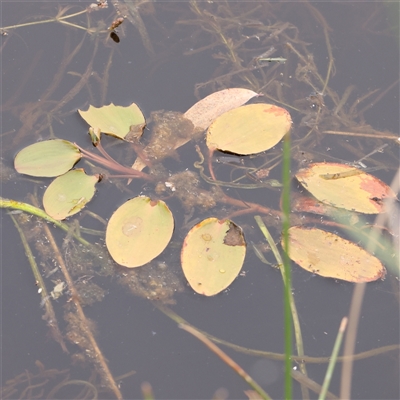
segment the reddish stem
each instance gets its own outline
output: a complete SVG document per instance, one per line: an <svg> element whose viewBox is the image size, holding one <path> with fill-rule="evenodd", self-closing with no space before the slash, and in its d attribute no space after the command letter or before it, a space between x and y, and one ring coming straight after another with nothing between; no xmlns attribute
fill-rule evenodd
<svg viewBox="0 0 400 400"><path fill-rule="evenodd" d="M121 173L130 177L134 177L141 178L147 180L153 181L155 179L150 175L124 166L120 164L105 152L104 148L100 146L99 150L104 156L104 158L94 154L82 148L75 143L74 144L81 152L85 157L102 165L110 169Z"/></svg>

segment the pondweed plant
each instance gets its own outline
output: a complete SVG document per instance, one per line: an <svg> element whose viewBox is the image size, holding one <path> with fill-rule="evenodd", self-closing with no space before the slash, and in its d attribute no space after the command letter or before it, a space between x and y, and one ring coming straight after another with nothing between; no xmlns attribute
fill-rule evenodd
<svg viewBox="0 0 400 400"><path fill-rule="evenodd" d="M97 148L90 148L90 142L70 145L86 162L81 165L104 179L98 185L100 199L103 184L113 185L133 197L138 195L145 181L148 198L155 202L180 201L186 221L185 232L200 224L197 231L191 231L191 239L198 232L206 242L214 233L199 231L207 225L200 221L204 216L215 215L219 221L230 221L222 237L222 245L245 247L243 237L254 238L256 229L245 228L242 238L240 226L232 222L248 214L257 215L257 223L273 251L284 281L285 354L247 349L201 332L202 336L243 353L284 361L285 367L285 399L293 398L292 379L300 381L303 398L309 398L309 389L318 392L321 398L335 398L327 391L334 363L330 362L323 388L307 376L306 364L328 363L330 357L310 357L304 348L301 329L292 291L290 259L300 263L293 227L300 227L295 234L305 235L316 232L315 226L345 228L358 240L360 228L348 224L352 214L333 215L346 207L330 196L327 203L317 202L311 195L298 199L296 191L290 191L295 170L297 181L317 199L320 194L310 191L315 180L325 188L350 185L357 188L361 179L379 185L380 181L365 171L367 166L390 168L399 161L396 150L386 145L398 139L394 134L377 130L365 123L365 113L396 86L396 81L380 91L373 89L362 95L352 84L340 94L332 88L331 79L336 70L328 23L316 5L306 2L298 13L321 28L326 48L327 62L323 74L318 69L319 58L310 52L309 38L290 19L282 4L274 3L190 2L182 4L113 0L110 4L111 15L103 20L106 1L67 15L68 8L61 9L56 17L4 27L4 53L16 29L43 23L61 24L65 28L85 33L93 39L88 62L83 71L68 71L87 51L85 35L71 52L67 39L64 54L53 79L41 94L39 102L16 104L17 95L5 101L2 110L19 116L21 125L8 144L11 134L3 136L4 149L17 152L29 132L31 144L46 133L45 139L60 138L53 126L55 120L68 121L71 109L86 109L88 104L95 105L103 113L116 60L116 34L121 45L130 38L128 22L134 25L151 60L152 74L157 73L158 66L175 53L166 49L170 42L183 43L187 57L212 54L219 64L208 81L196 84L195 93L203 100L211 93L219 93L228 88L244 89L253 93L245 102L269 104L290 113L295 122L280 146L279 140L258 157L237 155L263 152L267 148L246 153L222 147L212 147L214 115L202 125L187 110L186 115L194 128L188 136L183 134L190 125L181 114L173 112L155 113L139 123L128 124L117 145L96 139L95 129L91 129L91 141ZM35 274L42 273L34 264L32 245L46 266L50 258L56 258L63 272L46 267L42 281L36 274L46 308L46 320L53 335L64 351L71 351L70 343L80 343L80 350L73 357L90 362L97 375L86 383L68 382L85 387L85 396L97 396L96 391L102 385L117 398L125 398L110 370L81 307L102 299L104 295L96 281L98 275L111 276L135 294L147 298L184 328L194 327L167 307L176 292L187 290L181 273L165 267L170 261L175 264L180 255L176 252L169 258L162 252L162 265L151 260L142 268L117 267L103 246L87 239L87 235L103 236L108 216L92 213L85 194L74 198L67 209L68 221L62 222L40 209L42 191L35 182L36 200L30 196L26 202L1 199L1 207L25 212L13 215ZM360 147L342 140L337 143L337 150L350 152L359 161L337 160L327 152L319 155L315 146L331 135L352 137ZM197 159L183 171L171 171L163 160L178 151L185 155L188 147L179 150L176 132L181 141L198 142L190 148ZM359 204L366 199L372 214L383 212L385 197L395 199L386 187L381 185L378 193L354 196ZM281 192L281 209L276 209L246 195L249 190ZM217 353L264 398L273 398L233 361L214 348ZM48 226L29 218L26 214L33 214L68 232L62 244L58 244ZM61 331L50 307L55 299L62 302L66 296L64 316L67 326ZM355 360L398 349L398 343L346 357ZM81 218L89 214L105 226L95 231L84 227ZM67 73L79 80L62 95L57 90ZM327 240L338 240L339 236L318 230L321 240L316 247L323 254ZM365 150L365 137L373 141L373 148L385 151L385 162L379 162L379 154ZM379 266L371 276L366 274L361 279L378 279L384 276L384 267ZM168 27L162 22L165 11L175 16L174 28ZM17 377L7 389L28 385L24 377ZM123 228L129 235L138 227L136 219ZM391 256L395 251L379 239L382 250ZM150 386L144 386L143 393L146 398L154 398ZM321 266L312 265L310 272L324 276ZM275 246L278 235L273 231L282 232L282 250ZM337 354L344 328L343 322L334 350ZM79 95L87 100L84 106L72 102ZM147 23L151 19L157 21L149 35ZM48 373L42 366L38 378L44 380ZM199 139L206 129L207 148ZM96 62L100 54L108 60L103 64ZM140 95L132 89L134 100L140 102ZM219 267L220 275L227 275L226 267ZM217 103L224 104L232 101L229 96ZM191 41L193 37L203 41L204 45ZM260 242L253 248L262 254ZM302 372L292 370L295 361ZM152 130L143 132L145 121ZM135 180L131 185L126 185L126 178ZM335 361L343 362L345 358L338 356ZM61 386L55 384L54 396ZM233 153L217 153L218 149ZM361 278L351 270L356 280Z"/></svg>

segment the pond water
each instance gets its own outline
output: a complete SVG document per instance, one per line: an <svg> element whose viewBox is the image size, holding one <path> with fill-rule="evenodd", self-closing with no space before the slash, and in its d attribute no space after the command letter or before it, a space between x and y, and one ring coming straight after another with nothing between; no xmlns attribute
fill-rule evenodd
<svg viewBox="0 0 400 400"><path fill-rule="evenodd" d="M399 54L398 25L398 3L322 3L217 2L149 2L114 0L105 9L95 5L89 13L90 2L2 2L2 70L1 197L32 203L33 193L40 199L52 179L21 176L13 168L14 155L28 144L55 137L72 141L95 153L87 133L88 127L76 111L111 103L126 106L135 101L149 122L140 141L147 143L159 114L149 117L154 110L185 112L201 98L224 88L243 87L265 95L262 100L286 108L292 116L292 174L311 161L353 162L387 143L385 149L362 161L369 166L385 167L372 173L389 185L399 165L398 135L399 119ZM165 306L197 328L220 339L242 347L242 351L218 344L274 398L283 398L284 373L283 361L244 351L250 349L282 354L284 350L283 283L278 269L262 263L250 245L265 242L252 214L235 213L243 208L219 201L214 207L195 204L199 191L186 201L170 192L156 191L153 183L137 179L128 186L126 179L109 177L98 184L96 195L86 208L107 221L118 206L139 193L164 199L175 217L175 230L170 245L153 263L133 272L113 263L105 253L90 257L61 230L37 220L13 214L24 231L49 292L63 279L57 257L42 225L48 225L77 287L88 303L83 310L107 364L119 387L115 391L105 388L104 370L90 344L85 347L69 291L51 301L67 353L49 328L31 269L19 234L6 209L1 214L1 262L2 398L55 398L92 398L78 381L91 381L101 399L114 399L118 390L124 399L143 399L142 384L149 381L156 399L246 398L247 384L206 347L160 310ZM355 361L351 378L353 399L399 399L399 285L395 272L389 269L386 279L367 284L358 329L355 352L359 353L394 345L394 349ZM231 218L243 228L248 247L242 273L227 290L213 297L201 297L189 287L180 269L180 251L183 239L194 224L207 217ZM352 283L315 276L292 264L293 292L300 320L306 357L330 357L341 318L348 315L354 287ZM214 169L220 181L230 181L244 174L242 167L273 166L268 178L281 180L281 143L256 157L215 155ZM200 188L210 194L213 186L201 178L193 164L198 158L195 142L206 155L204 135L180 148L161 163L169 175L189 169L200 181ZM248 190L223 187L226 196L280 210L280 188ZM134 150L115 139L102 136L103 147L121 163L130 167L135 159ZM80 226L104 232L103 222L83 212L66 221L72 223L78 217ZM322 385L328 363L312 363L306 363L309 377ZM342 363L337 364L329 390L339 397ZM280 241L280 220L264 215L276 243ZM312 226L328 218L300 212L300 220ZM108 27L122 14L125 21L115 29L119 44L112 40ZM81 235L105 251L104 236ZM256 59L268 50L272 57L286 57L286 63ZM302 398L301 386L294 380L293 398ZM88 172L104 172L103 168L81 163ZM271 251L263 252L270 264L277 264ZM299 193L299 185L293 180L292 190ZM122 378L133 369L135 374ZM310 399L319 397L310 391ZM69 384L61 387L64 378Z"/></svg>

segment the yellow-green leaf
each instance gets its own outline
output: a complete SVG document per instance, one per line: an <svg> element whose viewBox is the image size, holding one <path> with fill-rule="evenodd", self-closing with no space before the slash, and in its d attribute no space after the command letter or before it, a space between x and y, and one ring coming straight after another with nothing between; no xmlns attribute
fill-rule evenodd
<svg viewBox="0 0 400 400"><path fill-rule="evenodd" d="M127 107L117 106L112 103L109 105L98 108L92 106L91 105L87 111L78 110L79 113L84 120L93 128L99 128L104 133L123 139L133 128L140 125L142 130L145 125L145 119L139 107L134 103Z"/></svg>
<svg viewBox="0 0 400 400"><path fill-rule="evenodd" d="M295 226L289 229L289 257L304 269L317 275L358 283L374 281L385 277L386 269L378 259L357 245L332 233L315 228L309 229Z"/></svg>
<svg viewBox="0 0 400 400"><path fill-rule="evenodd" d="M142 266L161 254L168 244L172 236L174 225L172 213L164 202L160 200L154 201L147 197L139 196L128 201L118 208L111 217L106 230L106 245L113 259L119 264L129 268Z"/></svg>
<svg viewBox="0 0 400 400"><path fill-rule="evenodd" d="M70 142L65 140L55 139L57 140L48 140L36 143L26 147L19 152L16 156L14 162L15 169L20 173L32 176L43 177L53 177L61 175L70 170L81 158L81 154L78 148Z"/></svg>
<svg viewBox="0 0 400 400"><path fill-rule="evenodd" d="M242 229L230 220L219 220L215 218L208 218L193 227L187 235L184 241L181 256L182 269L191 287L198 293L207 296L212 296L219 293L224 290L232 283L239 273L242 267L244 261L246 250L246 245L243 234Z"/></svg>
<svg viewBox="0 0 400 400"><path fill-rule="evenodd" d="M359 169L348 165L335 163L316 163L310 165L306 168L299 170L296 177L306 190L307 190L317 199L322 202L336 207L368 214L373 214L383 212L383 200L388 197L395 198L395 194L390 187L375 177Z"/></svg>
<svg viewBox="0 0 400 400"><path fill-rule="evenodd" d="M280 141L284 135L290 131L292 122L290 115L286 110L277 106L269 104L260 103L248 105L234 109L223 114L219 117L208 127L206 140L207 146L211 149L216 149L242 155L255 154L270 149Z"/></svg>
<svg viewBox="0 0 400 400"><path fill-rule="evenodd" d="M94 175L92 176L86 175L83 169L76 169L70 171L63 175L57 178L49 185L44 194L43 201L44 208L47 214L57 220L62 220L79 212L92 198L95 192L95 185L99 180L99 175Z"/></svg>

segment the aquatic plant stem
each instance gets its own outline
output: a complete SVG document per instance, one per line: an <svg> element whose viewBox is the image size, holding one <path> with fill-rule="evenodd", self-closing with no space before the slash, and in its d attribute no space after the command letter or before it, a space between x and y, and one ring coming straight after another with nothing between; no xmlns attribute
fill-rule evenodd
<svg viewBox="0 0 400 400"><path fill-rule="evenodd" d="M64 56L61 62L57 72L51 83L40 97L41 101L35 102L28 106L29 110L24 111L29 118L24 119L22 126L14 136L13 141L13 145L16 146L27 135L31 133L33 127L45 113L49 116L51 116L55 114L78 94L88 82L88 80L92 75L93 71L92 66L98 47L99 40L96 39L91 60L88 65L85 72L81 75L81 79L64 95L62 99L57 101L54 107L48 111L44 110L48 107L44 105L50 105L54 102L47 100L58 87L65 75L65 71L67 67L78 53L85 40L85 35L72 53L68 55L69 47L68 40L65 46ZM49 128L48 124L41 123L39 128L35 130L35 134L38 134L45 129Z"/></svg>
<svg viewBox="0 0 400 400"><path fill-rule="evenodd" d="M86 317L79 299L79 294L75 287L74 282L68 270L60 253L56 242L48 226L45 223L44 228L48 241L54 252L54 257L58 263L66 281L68 288L71 293L71 298L76 310L76 312L80 322L80 329L90 344L91 348L95 355L91 359L95 365L105 385L113 392L117 399L123 399L122 395L108 367L108 365L92 333L91 326Z"/></svg>
<svg viewBox="0 0 400 400"><path fill-rule="evenodd" d="M17 220L11 213L10 216L19 234L27 257L31 267L32 272L36 281L36 284L39 290L40 288L40 293L46 312L42 318L46 321L50 329L52 337L59 343L62 349L65 353L69 353L59 328L55 313L52 305L50 301L48 301L49 296L46 288L45 284L41 275L33 254L27 241L23 231L19 225Z"/></svg>
<svg viewBox="0 0 400 400"><path fill-rule="evenodd" d="M296 370L292 370L291 374L293 379L304 385L309 389L315 393L319 395L321 391L322 387L316 382L305 376L300 372ZM328 391L326 393L326 397L324 398L331 400L337 400L340 398Z"/></svg>
<svg viewBox="0 0 400 400"><path fill-rule="evenodd" d="M39 21L35 21L26 23L18 24L4 27L0 28L4 31L5 31L22 27L41 24L55 22L62 22L66 19L74 17L83 14L87 12L87 9L84 9L84 10L68 15L61 17L56 16L56 17L45 20ZM86 28L81 28L83 27L74 24L74 26L86 30Z"/></svg>
<svg viewBox="0 0 400 400"><path fill-rule="evenodd" d="M292 292L291 283L291 273L289 253L290 204L290 188L291 182L290 167L291 142L289 133L284 137L283 154L283 169L282 180L283 184L282 199L282 228L283 248L284 250L282 258L267 228L262 220L260 216L255 216L256 221L267 240L278 262L284 283L284 310L285 332L285 399L292 399L292 380L291 376L292 364L292 320L294 325L297 351L299 356L304 355L304 350L299 320ZM309 398L307 386L301 385L303 398ZM301 362L300 367L304 375L307 375L305 364Z"/></svg>
<svg viewBox="0 0 400 400"><path fill-rule="evenodd" d="M344 354L347 358L342 365L341 384L340 398L347 399L351 399L351 385L353 365L353 357L356 341L359 319L360 317L362 304L366 288L366 282L355 284L350 308L349 315L349 327L346 336L344 348Z"/></svg>
<svg viewBox="0 0 400 400"><path fill-rule="evenodd" d="M344 332L347 326L348 318L344 317L341 322L332 353L322 387L319 397L319 400L323 400L325 399L332 376L337 360L337 358L342 341Z"/></svg>
<svg viewBox="0 0 400 400"><path fill-rule="evenodd" d="M307 372L305 366L304 349L303 342L298 314L293 295L291 289L289 292L289 297L290 311L291 315L290 324L293 322L296 344L297 353L300 359L296 359L299 362L301 372L307 377ZM255 219L260 229L264 235L277 261L285 286L286 288L286 271L284 267L284 262L274 241L274 240L268 230L260 216L254 216ZM290 354L290 360L295 360L295 358ZM286 350L285 352L285 361L286 359ZM290 367L290 371L292 370Z"/></svg>
<svg viewBox="0 0 400 400"><path fill-rule="evenodd" d="M61 109L65 105L71 101L82 89L86 85L88 84L89 79L93 73L93 66L94 62L99 46L99 38L95 39L92 56L89 63L86 68L85 72L81 76L78 82L64 95L62 99L58 101L56 106L50 111L54 113Z"/></svg>
<svg viewBox="0 0 400 400"><path fill-rule="evenodd" d="M199 169L200 176L208 183L214 185L222 187L236 188L241 189L256 189L264 187L280 187L282 186L278 181L274 180L268 180L254 184L246 184L238 183L237 181L243 178L238 178L236 181L228 182L217 180L213 171L212 163L212 159L214 150L210 149L208 160L208 166L210 173L211 177L208 177L204 172L203 161L204 163L204 157L198 145L196 145L195 148L200 158L200 161L197 161L193 164L195 168ZM280 161L279 162L274 165L277 165Z"/></svg>
<svg viewBox="0 0 400 400"><path fill-rule="evenodd" d="M326 46L328 53L328 68L322 91L324 94L328 85L331 74L334 72L334 60L332 52L332 48L330 43L328 30L333 31L328 25L326 20L320 12L320 11L307 1L305 3L309 9L316 20L322 25L323 29Z"/></svg>
<svg viewBox="0 0 400 400"><path fill-rule="evenodd" d="M190 333L205 344L205 345L217 355L229 366L241 377L255 390L262 399L270 400L271 398L251 377L251 376L245 371L231 358L203 334L194 328L189 325L183 324L179 324L179 327L185 330Z"/></svg>
<svg viewBox="0 0 400 400"><path fill-rule="evenodd" d="M66 224L52 218L44 211L39 208L29 204L13 200L0 197L0 208L9 208L23 211L36 216L43 219L48 222L52 223L59 228L67 232L71 231L70 230L70 226ZM72 233L73 237L81 243L86 246L91 246L91 244L80 236L75 233Z"/></svg>
<svg viewBox="0 0 400 400"><path fill-rule="evenodd" d="M283 144L282 177L283 186L282 193L282 209L283 213L282 220L283 254L284 286L284 310L285 332L285 399L292 399L292 380L291 376L292 364L291 356L292 352L292 320L294 301L292 293L291 278L291 268L289 254L289 239L290 217L290 187L291 183L290 168L291 141L290 132L285 135ZM303 398L309 398L308 389L302 386ZM300 333L300 326L298 326L299 331Z"/></svg>
<svg viewBox="0 0 400 400"><path fill-rule="evenodd" d="M234 344L225 340L216 337L206 332L196 328L200 332L214 342L224 345L236 351L244 354L267 358L273 360L284 361L285 355L283 354L248 348ZM350 358L354 361L360 360L394 351L398 352L400 348L400 344L395 344L393 345L383 346L379 348L365 351L353 355ZM192 326L192 325L165 305L159 302L153 302L154 306L157 308L167 316L178 324L184 324ZM292 354L291 359L299 363L304 362L316 364L324 364L329 363L331 357L315 357L304 355L300 356ZM343 362L350 357L341 356L337 358L337 362Z"/></svg>
<svg viewBox="0 0 400 400"><path fill-rule="evenodd" d="M322 132L324 134L340 135L344 136L363 137L367 137L377 139L388 139L393 140L398 143L399 141L399 136L394 135L385 133L384 132L374 131L374 133L359 133L355 132L339 131L335 131L327 130Z"/></svg>
<svg viewBox="0 0 400 400"><path fill-rule="evenodd" d="M137 170L131 169L133 168L126 167L120 164L109 156L107 158L96 155L82 148L75 143L74 144L81 152L86 158L98 163L110 169L115 171L120 172L133 178L140 178L148 180L154 180L154 178L150 175Z"/></svg>

